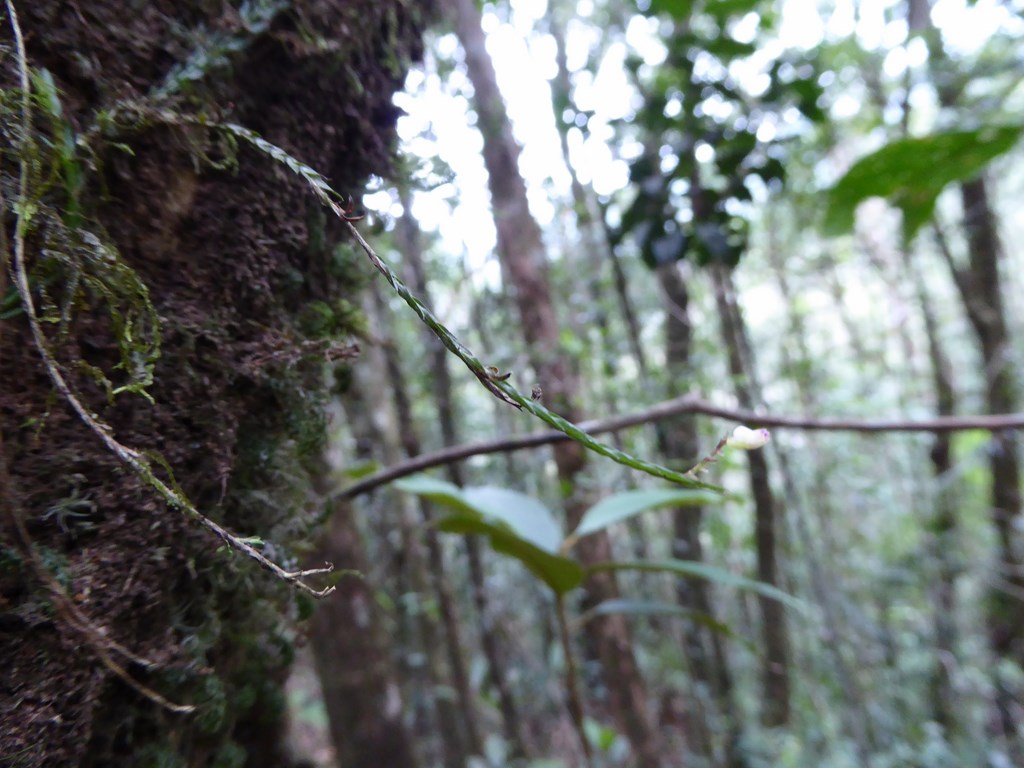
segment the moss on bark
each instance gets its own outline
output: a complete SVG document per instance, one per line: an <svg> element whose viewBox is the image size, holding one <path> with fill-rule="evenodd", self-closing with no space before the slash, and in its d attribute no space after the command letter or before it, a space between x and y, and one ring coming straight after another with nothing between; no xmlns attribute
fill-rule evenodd
<svg viewBox="0 0 1024 768"><path fill-rule="evenodd" d="M57 258L43 226L29 235L27 255L36 300L55 314L70 299L65 333L47 325L56 352L85 401L129 446L159 450L195 506L234 531L266 537L276 560L299 558L316 502L303 478L323 439L321 375L325 357L348 355L342 341L359 326L346 312L345 296L365 268L335 247L341 231L312 211L306 183L247 147L230 146L202 129L153 124L112 137L90 132L92 153L81 158L88 180L75 192L65 180L40 190L41 204L72 231L87 231L112 246L147 288L161 325L161 349L149 391L155 403L130 393L109 399L94 370L122 377L117 321L108 310L111 298L93 286L72 292L73 260ZM231 556L123 468L53 392L23 315L14 310L0 320L0 445L9 480L0 491L5 513L19 509L37 551L79 608L119 643L158 664L154 671L128 666L134 677L173 700L197 705L194 715L168 714L115 678L59 614L18 548L6 513L0 550L0 721L0 752L20 765L281 765L279 684L289 662L297 610L290 591L238 556ZM368 174L388 172L396 114L391 99L409 60L419 55L423 7L397 0L237 3L36 0L18 5L31 68L52 75L69 132L85 136L110 111L130 101L148 102L181 62L197 61L169 108L246 125L325 174L336 188L356 191ZM12 231L17 163L16 64L7 20L0 35L5 137L0 157L8 241ZM60 137L39 113L37 143L48 152Z"/></svg>

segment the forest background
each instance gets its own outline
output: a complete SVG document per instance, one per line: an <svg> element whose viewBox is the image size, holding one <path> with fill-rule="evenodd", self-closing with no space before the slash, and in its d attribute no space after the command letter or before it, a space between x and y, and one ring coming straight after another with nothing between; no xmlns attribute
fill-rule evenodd
<svg viewBox="0 0 1024 768"><path fill-rule="evenodd" d="M293 359L279 348L238 348L245 366L280 364L328 381L327 422L295 426L274 450L252 443L261 469L229 495L227 523L270 560L335 564L335 593L259 619L245 629L288 647L267 675L280 690L287 668L288 760L346 766L939 766L1024 764L1024 584L1020 460L1024 270L1020 136L1024 126L1024 7L1014 2L761 2L757 0L477 3L446 0L426 26L425 49L396 97L400 160L339 173L287 139L289 123L253 108L246 124L275 142L228 130L316 189L373 171L363 221L335 198L341 233L324 225L317 205L292 204L310 232L326 232L327 284L344 286L343 299L300 276L282 308L330 363ZM148 683L194 703L209 723L185 759L173 737L146 754L157 764L257 764L234 708L275 693L245 687L261 670L223 661L233 637L206 617L222 614L235 586L260 591L241 557L198 573L219 583L212 609L182 608L172 632L224 678L222 692L159 675L135 692L149 709L165 708ZM81 481L27 529L35 539L57 534L39 561L74 596L77 571L54 554L89 542L102 500ZM618 462L548 433L530 412L558 431L580 421ZM273 507L262 487L274 486L301 515L242 516L243 505ZM725 442L738 424L772 431L767 445ZM205 139L179 152L217 163L226 149ZM319 43L301 23L285 47L303 56ZM175 731L135 714L131 734ZM12 182L6 185L8 216L25 216ZM260 388L281 392L276 376L245 373ZM4 547L8 572L29 560ZM38 294L59 327L60 302ZM3 319L20 318L13 287ZM217 483L190 488L216 502ZM326 424L329 442L302 440ZM119 730L103 747L127 750ZM167 456L180 477L186 453Z"/></svg>

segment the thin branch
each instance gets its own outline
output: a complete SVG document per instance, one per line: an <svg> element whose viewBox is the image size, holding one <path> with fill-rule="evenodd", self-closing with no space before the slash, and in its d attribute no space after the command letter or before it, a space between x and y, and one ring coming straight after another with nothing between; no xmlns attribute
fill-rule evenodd
<svg viewBox="0 0 1024 768"><path fill-rule="evenodd" d="M743 409L718 406L693 395L688 395L659 403L636 413L579 423L579 428L593 434L612 432L682 414L700 414L744 424L775 428L821 431L844 431L864 433L914 432L943 433L971 430L998 431L1024 429L1024 413L956 417L948 416L925 420L894 419L890 420L829 419L764 415ZM362 480L338 492L338 496L352 498L369 492L380 486L417 472L463 460L473 456L514 451L546 445L572 439L563 433L551 430L520 436L454 446L395 465Z"/></svg>
<svg viewBox="0 0 1024 768"><path fill-rule="evenodd" d="M85 407L65 379L43 333L34 305L25 264L25 238L31 218L28 201L28 174L27 146L22 146L19 156L19 175L18 198L15 204L15 221L13 266L15 283L36 346L52 383L82 421L119 460L133 470L162 496L168 504L183 511L223 541L227 546L242 553L279 578L316 597L324 597L334 591L334 586L317 591L300 580L306 576L327 573L334 569L329 563L325 568L289 572L270 560L252 546L199 512L189 501L158 478L145 455L120 443L112 436L113 430ZM20 27L12 0L5 0L14 34L22 95L22 143L26 145L31 141L31 118L30 85L26 53Z"/></svg>

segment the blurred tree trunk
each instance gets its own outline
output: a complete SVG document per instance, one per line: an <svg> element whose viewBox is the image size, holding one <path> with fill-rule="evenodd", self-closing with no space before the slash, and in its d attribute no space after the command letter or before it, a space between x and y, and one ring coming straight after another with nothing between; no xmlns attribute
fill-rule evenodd
<svg viewBox="0 0 1024 768"><path fill-rule="evenodd" d="M967 250L967 264L958 265L944 236L939 237L940 252L944 255L979 344L985 384L985 405L988 413L1012 413L1019 409L1019 382L1013 366L1011 346L999 277L1000 243L984 177L960 185ZM1024 667L1024 602L1019 597L1024 591L1024 559L1021 555L1017 532L1022 520L1021 477L1016 435L1011 431L993 433L988 453L991 478L991 508L998 548L995 581L988 599L988 622L989 644L996 657L1009 659ZM996 671L997 702L1003 734L1019 758L1024 759L1024 747L1016 736L1020 705L1014 702L1018 695L1003 676Z"/></svg>
<svg viewBox="0 0 1024 768"><path fill-rule="evenodd" d="M322 662L324 656L336 655L326 637L347 632L352 623L341 610L327 613L322 622L340 621L344 622L318 631L313 644L332 733L338 753L351 761L341 765L366 766L382 764L382 756L368 750L374 745L361 742L342 748L336 740L373 719L382 677L386 676L390 699L402 701L393 660L416 649L426 661L422 669L414 671L412 689L422 686L415 699L428 715L417 724L424 728L420 758L430 754L438 744L446 766L457 768L466 765L472 748L465 724L464 702L473 700L466 681L464 695L460 697L459 682L452 671L448 626L442 634L436 615L426 606L434 599L444 620L446 579L443 570L438 570L420 535L421 517L416 519L412 510L417 502L403 495L387 507L391 513L384 526L369 526L377 540L377 560L390 564L388 568L375 567L366 556L366 544L353 519L347 522L351 538L357 538L359 551L334 553L325 548L335 543L332 536L318 555L321 560L358 562L348 567L358 570L370 585L375 579L388 580L391 588L418 598L412 611L399 609L404 626L411 625L414 638L404 649L397 639L388 636L373 588L369 591L372 607L357 606L367 636L360 648L371 647L376 656L369 665L357 660L342 682L325 680L323 674L341 675L337 669ZM343 403L359 459L378 459L390 466L401 460L403 437L395 407L382 398L382 381L393 388L405 385L400 375L395 377L380 346L371 346L360 366L354 369ZM363 297L363 309L370 323L384 339L390 336L390 318L383 309L379 286L374 283ZM395 739L412 741L400 716L385 723L384 730L396 728ZM456 694L454 700L440 692L450 683ZM358 685L367 684L370 695L360 696ZM399 545L387 545L396 530L399 534ZM343 510L349 519L355 516L350 503ZM343 697L343 702L331 702L331 696ZM461 644L456 636L455 640L461 660ZM446 590L450 610L451 589Z"/></svg>
<svg viewBox="0 0 1024 768"><path fill-rule="evenodd" d="M951 437L950 433L938 433L933 436L929 454L933 472L933 514L927 526L936 578L930 580L933 605L933 622L935 657L931 683L933 715L937 723L942 726L946 740L954 739L961 726L952 679L952 670L959 660L956 593L959 565L958 548L959 530L957 522L958 503L953 472ZM907 273L912 277L919 307L924 321L938 416L953 416L956 412L956 397L952 366L943 346L935 313L923 281L908 251L905 255Z"/></svg>
<svg viewBox="0 0 1024 768"><path fill-rule="evenodd" d="M828 473L821 463L815 462L809 505L803 501L785 449L775 441L795 538L801 553L800 562L806 567L810 590L821 609L825 624L824 632L814 631L808 642L813 647L824 646L825 656L813 652L808 656L816 666L812 673L822 680L834 673L846 703L840 713L845 730L853 742L859 762L866 766L875 747L874 730L863 687L848 657L852 638L842 604L845 599L835 574L838 555L829 521L836 515L828 485ZM807 327L788 278L784 252L780 244L803 227L813 227L812 221L799 221L799 211L787 209L784 217L777 216L775 204L768 207L766 224L769 237L767 255L789 318L786 331L794 343L782 346L783 365L796 384L800 403L806 414L820 413L818 391L824 377L820 375L808 341ZM810 454L818 454L819 439L813 432L805 436ZM834 276L834 264L825 267ZM833 564L830 568L823 567L822 562ZM811 521L818 526L812 533ZM811 515L808 505L817 512ZM784 230L783 220L790 222Z"/></svg>
<svg viewBox="0 0 1024 768"><path fill-rule="evenodd" d="M508 682L487 595L481 547L479 537L468 536L464 539L467 555L473 600L477 615L477 626L488 667L488 677L496 692L502 719L504 736L509 746L508 753L511 757L527 757L522 722ZM448 353L436 337L425 326L421 332L422 342L429 351L430 377L443 445L452 446L460 443L453 405L454 400L452 380L448 368ZM411 198L403 187L399 192L404 214L399 221L396 234L403 257L407 281L418 297L429 307L434 307L428 287L419 227L411 212ZM460 486L464 485L462 465L456 461L445 465L450 482Z"/></svg>
<svg viewBox="0 0 1024 768"><path fill-rule="evenodd" d="M487 54L479 9L473 0L449 0L457 34L464 48L468 73L475 90L474 100L484 141L484 156L498 237L498 253L507 270L520 314L521 329L527 341L532 365L548 406L568 419L577 421L578 413L574 400L579 396L579 384L559 348L559 328L548 280L546 257L539 228L529 212L525 186L517 165L519 153L497 84L493 66ZM607 616L593 621L588 627L596 642L613 715L632 745L639 767L654 768L662 764L659 738L650 720L645 687L633 652L630 632L622 616ZM587 503L574 481L586 463L583 448L575 442L563 442L554 447L555 460L564 496L569 528L576 526L584 511ZM582 561L591 563L612 559L611 545L605 534L585 538L578 547ZM586 586L589 599L595 604L618 596L616 581L610 574L603 573L589 579Z"/></svg>
<svg viewBox="0 0 1024 768"><path fill-rule="evenodd" d="M784 606L777 601L759 595L764 659L762 673L764 697L762 708L762 722L769 727L786 725L790 717L790 674L788 629ZM729 366L737 399L742 408L754 410L756 401L750 379L752 374L745 362L746 352L749 348L742 316L735 302L735 291L729 269L715 264L711 270L713 284ZM755 531L758 579L779 588L776 536L781 529L778 519L782 513L771 488L765 451L749 451L747 455L751 491L754 500L756 520Z"/></svg>
<svg viewBox="0 0 1024 768"><path fill-rule="evenodd" d="M739 742L742 734L740 714L736 711L732 675L720 632L706 630L697 621L687 620L684 624L685 651L698 688L696 698L700 698L702 689L711 695L718 711L727 722L725 764L731 768L740 768L747 763ZM666 364L670 381L688 381L694 373L690 358L692 327L689 315L689 292L678 262L659 265L656 274L663 295L666 317ZM699 562L705 560L700 535L704 509L700 507L687 507L673 510L673 557ZM678 458L691 466L701 457L696 418L688 414L671 420L665 431L664 455ZM699 579L678 579L677 594L680 603L695 615L717 620L708 583ZM692 724L693 748L710 760L714 755L711 731L703 721Z"/></svg>
<svg viewBox="0 0 1024 768"><path fill-rule="evenodd" d="M437 530L429 525L430 517L427 502L420 497L414 503L419 512L418 531L410 531L410 538L417 538L421 530L427 554L426 576L437 605L444 634L443 646L447 656L447 675L435 674L435 685L441 684L449 675L456 694L460 719L454 720L450 715L445 697L432 693L442 729L442 737L453 744L446 752L461 764L465 764L470 754L483 755L483 741L475 699L463 653L462 631L459 624L453 591L449 582L443 549ZM383 365L378 382L386 382L391 395L394 415L393 435L384 437L384 441L396 448L400 442L406 458L414 458L422 452L418 431L414 423L405 372L402 368L389 310L384 301L379 284L374 284L372 291L375 308L373 325L384 339L380 349ZM424 649L429 659L438 653L436 633L431 630L430 637L423 637ZM401 458L397 454L386 461L389 465L397 463ZM409 546L418 550L420 541L410 541ZM421 609L422 619L426 620L428 612Z"/></svg>
<svg viewBox="0 0 1024 768"><path fill-rule="evenodd" d="M571 80L566 58L564 34L558 21L552 18L548 27L556 45L557 74L552 84L552 100L564 163L569 173L578 241L565 247L563 257L568 263L573 286L578 285L578 275L586 275L583 301L585 306L574 312L574 332L584 337L589 327L597 325L600 341L594 358L600 362L595 378L600 391L596 400L603 401L606 413L613 414L623 411L622 392L626 391L625 408L636 407L639 401L654 402L659 398L653 390L644 351L640 342L639 327L632 301L629 295L627 278L618 257L612 248L595 192L590 186L582 183L571 161L569 146L569 125L562 114L567 110L574 115ZM605 275L610 265L617 309L625 329L630 358L636 367L637 381L623 383L619 362L621 357L605 299L609 287ZM633 518L625 523L631 539L631 549L637 559L651 559L650 548L642 518ZM624 450L623 434L617 431L609 437L616 448ZM656 632L663 632L666 624L658 617L651 617L650 624ZM636 474L625 472L625 487L636 487ZM660 426L655 424L652 429L660 436ZM578 259L578 267L571 262Z"/></svg>
<svg viewBox="0 0 1024 768"><path fill-rule="evenodd" d="M399 684L395 678L390 655L390 645L383 631L373 587L365 578L346 576L337 584L337 592L318 606L312 621L311 643L329 720L329 732L336 752L339 768L369 768L376 765L394 768L414 768L417 764L411 739L402 720L403 708ZM328 532L321 543L314 562L332 561L338 569L353 569L364 575L369 571L362 540L355 523L352 507L348 501L335 501Z"/></svg>
<svg viewBox="0 0 1024 768"><path fill-rule="evenodd" d="M966 243L966 260L958 263L940 229L938 242L979 344L985 385L985 402L988 413L1013 413L1021 408L1020 378L1015 370L1000 277L1001 244L986 177L980 177L958 184L962 210L962 225ZM1021 474L1016 434L1012 431L993 433L988 453L991 478L991 512L998 542L998 559L993 587L988 598L988 632L990 648L997 658L1011 659L1018 667L1024 667L1024 602L1019 598L1024 590L1024 560L1017 534L1022 524ZM997 670L995 675L997 704L1002 732L1016 761L1024 763L1024 746L1017 734L1021 714L1020 691L1011 689L1011 683ZM947 62L942 38L921 0L911 2L910 15L914 31L923 33L929 49L929 61L936 71ZM957 79L935 77L940 105L954 111L962 95Z"/></svg>

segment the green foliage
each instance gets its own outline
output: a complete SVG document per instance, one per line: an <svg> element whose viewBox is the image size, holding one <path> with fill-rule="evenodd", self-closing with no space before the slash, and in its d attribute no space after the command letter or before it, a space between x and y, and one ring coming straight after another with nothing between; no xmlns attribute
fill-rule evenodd
<svg viewBox="0 0 1024 768"><path fill-rule="evenodd" d="M964 131L951 131L923 137L898 139L858 161L828 192L825 221L826 232L835 235L852 231L856 209L859 203L870 197L884 197L902 212L904 235L908 241L930 220L939 195L949 184L977 177L989 163L1010 150L1018 143L1024 130L1024 125L1011 125Z"/></svg>
<svg viewBox="0 0 1024 768"><path fill-rule="evenodd" d="M96 149L76 133L65 113L53 77L47 70L30 71L32 87L30 105L44 117L36 134L22 137L21 116L11 97L19 92L12 88L0 102L0 131L18 159L23 160L26 176L25 195L12 202L20 215L21 236L34 241L38 255L31 265L29 279L40 300L40 321L57 326L57 343L68 340L76 313L104 307L119 354L119 361L110 372L79 358L75 365L105 389L110 399L128 391L148 398L155 365L160 355L160 323L147 288L94 223L93 213L83 198L87 184L96 182ZM0 301L0 319L10 319L24 312L14 287Z"/></svg>
<svg viewBox="0 0 1024 768"><path fill-rule="evenodd" d="M487 535L496 551L519 560L557 595L562 595L580 586L589 572L624 570L663 572L688 578L698 578L734 588L752 591L803 611L806 604L770 585L744 578L704 563L672 559L652 561L612 562L585 567L567 554L578 539L647 511L668 506L702 505L718 501L721 497L704 491L680 490L631 491L608 497L587 511L571 535L564 537L553 513L535 499L508 489L489 487L460 487L422 474L397 481L398 489L432 500L452 510L435 524L445 532Z"/></svg>
<svg viewBox="0 0 1024 768"><path fill-rule="evenodd" d="M674 559L644 561L643 560L605 563L589 567L590 572L611 571L632 571L668 573L687 578L700 579L732 588L753 592L777 601L799 612L807 612L809 607L806 603L769 584L739 576L728 571L700 562Z"/></svg>
<svg viewBox="0 0 1024 768"><path fill-rule="evenodd" d="M758 8L761 4L760 0L708 0L704 2L698 2L694 0L649 0L648 7L648 12L652 14L666 13L679 21L689 21L697 10L708 14L720 23L724 23L731 17L744 15Z"/></svg>
<svg viewBox="0 0 1024 768"><path fill-rule="evenodd" d="M421 496L446 506L451 512L436 523L444 532L486 535L495 550L520 561L538 578L558 595L579 587L583 579L583 568L574 560L561 554L559 550L562 539L559 526L552 513L537 500L507 489L483 487L461 489L453 484L420 475L397 481L396 486L401 490Z"/></svg>
<svg viewBox="0 0 1024 768"><path fill-rule="evenodd" d="M242 768L246 764L247 756L246 751L239 745L232 741L228 741L221 746L213 760L213 768Z"/></svg>
<svg viewBox="0 0 1024 768"><path fill-rule="evenodd" d="M637 616L665 616L685 618L718 633L731 638L736 637L729 625L703 613L690 610L677 604L661 601L624 598L606 600L581 614L578 621L582 623L600 616L616 615Z"/></svg>
<svg viewBox="0 0 1024 768"><path fill-rule="evenodd" d="M622 742L617 731L590 718L587 718L584 723L585 732L592 747L596 750L603 753L610 753L616 745Z"/></svg>
<svg viewBox="0 0 1024 768"><path fill-rule="evenodd" d="M167 743L149 743L141 746L133 757L130 765L148 768L186 768L187 762L178 752L174 745Z"/></svg>
<svg viewBox="0 0 1024 768"><path fill-rule="evenodd" d="M201 699L197 702L198 706L195 717L196 723L200 729L208 733L219 731L224 725L225 719L228 715L227 706L227 694L224 683L218 676L210 674L204 678Z"/></svg>
<svg viewBox="0 0 1024 768"><path fill-rule="evenodd" d="M623 492L604 498L587 511L573 534L577 538L602 530L612 524L623 521L641 513L659 508L668 507L700 506L721 503L722 495L700 490L649 489Z"/></svg>
<svg viewBox="0 0 1024 768"><path fill-rule="evenodd" d="M729 33L729 21L757 10L763 27L771 25L771 16L757 1L740 0L700 3L677 0L653 0L647 13L673 19L664 26L673 30L663 38L666 51L665 63L647 73L637 59L631 68L645 102L622 134L638 133L645 150L630 165L630 180L635 196L623 211L613 239L617 243L631 235L645 264L651 268L688 257L699 264L738 264L750 238L749 204L757 193L778 188L785 179L791 132L778 130L783 115L797 110L806 124L823 120L816 66L804 55L793 52L776 53L765 62L770 85L763 93L751 94L730 73L731 65L748 62L754 54L765 52L757 43L734 40ZM770 139L759 139L761 126L769 128Z"/></svg>

